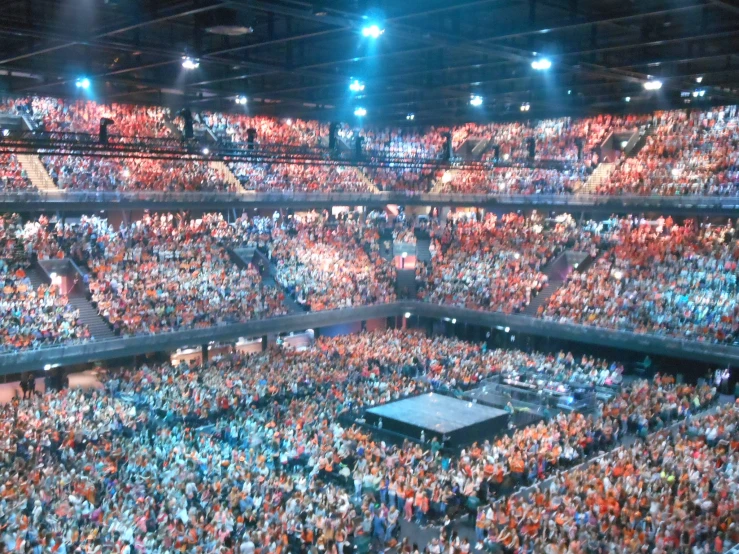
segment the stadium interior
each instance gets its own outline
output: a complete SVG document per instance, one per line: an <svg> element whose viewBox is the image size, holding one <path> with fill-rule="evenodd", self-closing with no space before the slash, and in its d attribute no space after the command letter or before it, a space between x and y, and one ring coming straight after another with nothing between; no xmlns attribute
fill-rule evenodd
<svg viewBox="0 0 739 554"><path fill-rule="evenodd" d="M739 554L739 179L739 6L732 0L404 0L4 0L0 10L0 552L43 554L475 554Z"/></svg>

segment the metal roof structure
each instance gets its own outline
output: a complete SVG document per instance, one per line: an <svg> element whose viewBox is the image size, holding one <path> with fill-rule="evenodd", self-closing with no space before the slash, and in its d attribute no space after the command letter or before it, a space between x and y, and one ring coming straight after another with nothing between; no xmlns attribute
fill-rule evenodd
<svg viewBox="0 0 739 554"><path fill-rule="evenodd" d="M366 122L398 123L429 124L640 111L661 108L739 103L739 5L732 0L405 0L317 0L6 0L0 4L0 92L20 95L77 96L121 103L157 104L201 110L233 111L331 121L355 121L354 110L360 106L367 110ZM549 70L535 70L530 65L545 58L553 63ZM642 86L650 79L661 80L662 89L649 91ZM372 25L385 32L375 39L362 31ZM349 85L355 78L364 84L364 90L351 92ZM82 76L91 80L87 91L74 85ZM181 64L187 55L198 67L187 71ZM472 94L483 98L479 107L469 105ZM246 105L234 100L246 96Z"/></svg>

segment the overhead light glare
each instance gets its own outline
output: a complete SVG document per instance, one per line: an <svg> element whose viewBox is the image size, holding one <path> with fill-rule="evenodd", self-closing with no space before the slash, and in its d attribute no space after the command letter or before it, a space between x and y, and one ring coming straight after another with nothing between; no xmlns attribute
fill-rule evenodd
<svg viewBox="0 0 739 554"><path fill-rule="evenodd" d="M406 120L413 121L415 118L415 114L413 113L408 113L406 116Z"/></svg>
<svg viewBox="0 0 739 554"><path fill-rule="evenodd" d="M705 90L701 89L696 89L692 94L692 95L694 98L703 97L705 94Z"/></svg>
<svg viewBox="0 0 739 554"><path fill-rule="evenodd" d="M366 109L362 107L359 107L354 110L354 115L358 117L362 117L366 116L367 112L367 110Z"/></svg>
<svg viewBox="0 0 739 554"><path fill-rule="evenodd" d="M703 80L703 76L700 76L696 77L696 83L701 84Z"/></svg>
<svg viewBox="0 0 739 554"><path fill-rule="evenodd" d="M472 95L470 101L470 105L474 106L475 107L480 107L483 103L483 99L481 96L477 95Z"/></svg>
<svg viewBox="0 0 739 554"><path fill-rule="evenodd" d="M365 90L365 84L362 82L356 79L354 79L350 84L349 88L353 92L360 92Z"/></svg>
<svg viewBox="0 0 739 554"><path fill-rule="evenodd" d="M531 63L531 67L536 70L547 70L551 68L552 64L550 60L546 58L542 58Z"/></svg>
<svg viewBox="0 0 739 554"><path fill-rule="evenodd" d="M202 154L207 155L211 154L209 148L206 147L202 149Z"/></svg>
<svg viewBox="0 0 739 554"><path fill-rule="evenodd" d="M628 96L624 98L625 102L629 103L631 100L631 98L632 97Z"/></svg>
<svg viewBox="0 0 739 554"><path fill-rule="evenodd" d="M183 59L182 63L182 67L187 70L193 70L199 68L199 61L190 57L186 56L185 56L181 59Z"/></svg>
<svg viewBox="0 0 739 554"><path fill-rule="evenodd" d="M235 98L235 103L239 105L246 105L248 101L246 97L242 95Z"/></svg>
<svg viewBox="0 0 739 554"><path fill-rule="evenodd" d="M658 90L662 88L662 82L658 80L650 80L646 82L645 82L643 86L644 86L645 90L651 91Z"/></svg>
<svg viewBox="0 0 739 554"><path fill-rule="evenodd" d="M530 109L530 105L527 101L527 103L522 103L520 107L520 111L524 112L528 112Z"/></svg>
<svg viewBox="0 0 739 554"><path fill-rule="evenodd" d="M376 39L380 37L384 33L384 29L381 29L376 23L371 25L367 26L362 29L362 35L365 37Z"/></svg>
<svg viewBox="0 0 739 554"><path fill-rule="evenodd" d="M77 88L80 88L84 90L90 89L89 88L91 84L89 78L84 77L76 80L75 84Z"/></svg>

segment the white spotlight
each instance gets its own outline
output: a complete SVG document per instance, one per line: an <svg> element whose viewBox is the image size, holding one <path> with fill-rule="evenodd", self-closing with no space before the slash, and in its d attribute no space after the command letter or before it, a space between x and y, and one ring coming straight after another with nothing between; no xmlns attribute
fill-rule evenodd
<svg viewBox="0 0 739 554"><path fill-rule="evenodd" d="M83 77L85 78L80 78L76 80L75 84L77 88L80 88L85 90L89 89L91 83L89 79L90 78Z"/></svg>
<svg viewBox="0 0 739 554"><path fill-rule="evenodd" d="M481 106L483 103L483 99L481 96L477 95L472 95L470 101L470 105L477 107Z"/></svg>
<svg viewBox="0 0 739 554"><path fill-rule="evenodd" d="M456 324L457 321L456 318L453 318L451 321L452 324Z"/></svg>
<svg viewBox="0 0 739 554"><path fill-rule="evenodd" d="M692 94L692 95L694 98L703 97L705 94L705 90L701 89L696 89Z"/></svg>
<svg viewBox="0 0 739 554"><path fill-rule="evenodd" d="M407 120L411 121L415 119L415 114L413 113L408 113L406 117L406 121Z"/></svg>
<svg viewBox="0 0 739 554"><path fill-rule="evenodd" d="M533 61L531 64L531 67L536 70L546 70L550 69L552 65L551 61L545 58L541 58L543 59Z"/></svg>
<svg viewBox="0 0 739 554"><path fill-rule="evenodd" d="M650 80L646 82L643 85L646 90L651 91L658 90L662 88L662 82L658 80Z"/></svg>
<svg viewBox="0 0 739 554"><path fill-rule="evenodd" d="M239 105L246 105L247 103L247 98L244 96L239 96L235 98L235 103Z"/></svg>
<svg viewBox="0 0 739 554"><path fill-rule="evenodd" d="M405 318L408 319L410 318L412 314L410 312L406 312L404 315Z"/></svg>
<svg viewBox="0 0 739 554"><path fill-rule="evenodd" d="M522 103L520 107L520 111L524 112L528 112L530 109L530 104L528 103Z"/></svg>
<svg viewBox="0 0 739 554"><path fill-rule="evenodd" d="M354 115L358 117L362 117L366 116L367 112L367 110L366 109L362 107L359 107L354 110Z"/></svg>
<svg viewBox="0 0 739 554"><path fill-rule="evenodd" d="M360 92L365 90L365 84L362 82L356 79L354 79L350 84L349 88L353 92Z"/></svg>
<svg viewBox="0 0 739 554"><path fill-rule="evenodd" d="M362 36L376 39L380 37L384 33L384 29L381 29L377 24L373 24L362 29Z"/></svg>
<svg viewBox="0 0 739 554"><path fill-rule="evenodd" d="M4 129L2 130L2 134L4 137L8 137L10 133L10 130L8 129Z"/></svg>
<svg viewBox="0 0 739 554"><path fill-rule="evenodd" d="M199 68L199 61L189 57L186 56L181 59L183 59L182 63L182 67L187 70L193 70Z"/></svg>
<svg viewBox="0 0 739 554"><path fill-rule="evenodd" d="M205 155L211 154L209 148L206 147L202 149L202 153Z"/></svg>
<svg viewBox="0 0 739 554"><path fill-rule="evenodd" d="M628 96L624 98L625 102L629 103L631 101L631 97L629 96Z"/></svg>
<svg viewBox="0 0 739 554"><path fill-rule="evenodd" d="M696 77L696 83L701 84L703 80L703 76L700 76Z"/></svg>

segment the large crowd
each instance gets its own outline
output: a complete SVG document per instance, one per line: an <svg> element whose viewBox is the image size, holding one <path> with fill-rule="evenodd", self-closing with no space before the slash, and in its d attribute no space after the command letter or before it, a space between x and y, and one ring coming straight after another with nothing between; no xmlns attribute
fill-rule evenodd
<svg viewBox="0 0 739 554"><path fill-rule="evenodd" d="M358 220L344 220L330 223L321 218L310 222L291 220L275 227L269 247L269 257L276 265L276 280L302 305L314 311L370 304L391 302L395 300L395 271L393 266L380 256L379 233L374 226L364 224Z"/></svg>
<svg viewBox="0 0 739 554"><path fill-rule="evenodd" d="M14 154L0 154L0 192L11 192L33 190L34 186L28 177L20 162Z"/></svg>
<svg viewBox="0 0 739 554"><path fill-rule="evenodd" d="M737 120L736 105L701 111L672 110L645 115L610 116L606 115L580 119L565 118L507 123L466 124L451 128L352 128L346 125L338 127L338 137L353 151L355 136L361 136L366 159L441 159L448 131L456 150L469 139L488 141L481 160L512 165L488 171L458 171L442 188L449 192L509 194L574 193L601 158L601 146L610 133L647 131L646 143L635 156L621 158L616 168L595 190L596 194L702 195L737 196ZM65 156L44 156L43 161L60 188L76 190L152 190L169 191L192 190L230 190L233 185L211 164L185 160L175 162L147 159L99 159ZM101 117L115 120L109 131L110 136L172 138L181 121L165 108L34 97L23 99L2 99L0 110L26 114L43 130L96 135ZM290 149L328 147L328 126L317 122L223 113L194 114L199 128L207 129L220 140L242 144L249 142L249 129L255 130L254 145ZM354 168L311 164L232 163L230 169L252 190L341 191L366 191L372 189ZM376 184L384 190L428 191L430 171L411 167L403 169L389 167L373 171ZM0 183L6 190L27 189L30 185L12 154L0 157ZM534 162L547 168L517 167Z"/></svg>
<svg viewBox="0 0 739 554"><path fill-rule="evenodd" d="M461 220L455 223L449 222L446 227L436 232L436 239L440 244L440 249L436 251L428 277L428 282L419 293L421 299L429 302L510 313L521 312L547 283L547 277L542 271L542 267L564 249L566 245L579 238L579 232L572 218L549 224L540 216L525 217L511 212L499 218L493 214L488 214L482 222Z"/></svg>
<svg viewBox="0 0 739 554"><path fill-rule="evenodd" d="M586 177L576 171L566 170L518 167L502 167L489 170L453 170L445 173L435 191L439 192L477 194L562 194L571 193L580 188Z"/></svg>
<svg viewBox="0 0 739 554"><path fill-rule="evenodd" d="M712 402L711 388L669 384L667 380L634 383L594 415L564 414L453 454L437 441L389 444L355 421L364 407L444 386L449 387L494 372L497 354L458 340L389 331L325 339L303 353L277 347L252 356L229 355L200 368L156 364L112 373L100 391L62 390L3 406L0 465L4 471L0 507L1 540L7 552L218 552L224 554L260 552L349 552L370 540L377 550L391 544L402 519L447 522L444 517L475 499L486 505L477 521L480 543L509 552L517 537L539 541L539 547L525 552L597 552L588 545L566 550L577 539L594 534L606 545L619 545L632 536L618 531L626 527L603 514L626 496L646 505L651 518L647 528L659 530L648 539L682 537L676 529L702 522L723 524L734 508L730 486L736 468L735 411L723 409L704 419L693 418L681 436L691 432L693 448L675 448L687 439L662 439L644 456L641 441L600 462L603 473L556 472L599 450L616 447L623 435L643 427L646 432L659 429L670 420L688 417ZM555 482L539 495L495 504L497 497L527 482L536 483L553 474ZM465 552L448 522L441 526L445 552ZM657 478L629 479L638 463L657 466ZM686 545L735 532L708 528L700 535L686 536ZM548 512L565 519L568 525L548 525ZM423 550L437 554L440 540L434 539ZM585 482L580 475L608 478ZM594 501L605 493L605 506ZM590 522L609 521L604 528Z"/></svg>
<svg viewBox="0 0 739 554"><path fill-rule="evenodd" d="M612 245L589 271L572 273L567 282L540 309L540 316L557 321L568 321L601 327L716 342L735 342L739 336L739 291L737 287L737 263L739 259L735 228L730 223L725 225L698 224L690 219L682 225L675 224L670 218L651 221L628 219L615 220L612 229L603 236L604 242Z"/></svg>
<svg viewBox="0 0 739 554"><path fill-rule="evenodd" d="M312 164L307 162L303 164L296 164L278 163L274 164L258 163L232 162L229 167L245 189L263 192L275 191L296 192L370 192L370 182L361 174L357 168L349 166Z"/></svg>
<svg viewBox="0 0 739 554"><path fill-rule="evenodd" d="M117 333L124 335L156 333L196 327L206 327L284 314L283 293L275 287L264 286L257 268L251 265L240 269L231 259L224 245L235 232L235 227L227 224L219 214L207 214L198 219L189 219L171 214L147 215L142 219L116 229L104 219L88 216L69 229L63 229L64 240L73 258L89 268L91 275L89 286L92 302Z"/></svg>
<svg viewBox="0 0 739 554"><path fill-rule="evenodd" d="M735 106L714 108L706 111L674 111L656 112L652 119L652 130L646 139L646 143L635 157L625 158L607 180L598 187L595 193L611 195L626 194L672 196L696 195L719 196L739 196L739 133L738 129L739 119Z"/></svg>
<svg viewBox="0 0 739 554"><path fill-rule="evenodd" d="M89 329L79 321L79 311L69 304L68 298L53 284L45 284L35 287L28 278L27 271L31 264L31 259L23 245L25 229L18 215L6 215L0 218L0 325L0 351L13 351L51 346L65 343L82 342L90 339Z"/></svg>

